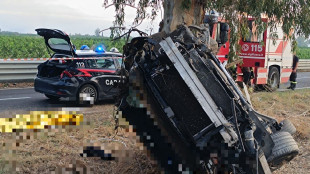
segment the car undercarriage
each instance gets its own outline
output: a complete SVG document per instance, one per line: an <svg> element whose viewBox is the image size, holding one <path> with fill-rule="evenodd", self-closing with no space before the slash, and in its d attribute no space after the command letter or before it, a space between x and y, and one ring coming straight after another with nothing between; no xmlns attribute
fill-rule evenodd
<svg viewBox="0 0 310 174"><path fill-rule="evenodd" d="M138 137L150 153L152 158L156 160L162 170L168 173L188 172L205 173L271 173L271 169L278 167L285 161L290 160L298 154L298 147L292 136L293 132L287 131L288 124L279 123L273 118L257 113L245 98L240 90L225 68L211 52L209 43L208 30L205 26L182 26L168 35L164 33L158 33L149 37L136 37L123 47L125 57L124 68L119 71L123 81L119 84L120 91L117 103L120 113L119 117L125 118L134 128Z"/></svg>

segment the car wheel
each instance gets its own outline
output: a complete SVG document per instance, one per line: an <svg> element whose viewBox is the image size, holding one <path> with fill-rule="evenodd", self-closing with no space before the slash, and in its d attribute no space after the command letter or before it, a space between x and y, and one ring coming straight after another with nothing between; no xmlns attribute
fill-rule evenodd
<svg viewBox="0 0 310 174"><path fill-rule="evenodd" d="M280 123L282 126L281 131L283 132L287 132L291 134L292 135L296 133L296 129L294 125L292 124L290 120L286 119L280 122Z"/></svg>
<svg viewBox="0 0 310 174"><path fill-rule="evenodd" d="M61 98L56 96L46 94L44 95L51 100L59 100Z"/></svg>
<svg viewBox="0 0 310 174"><path fill-rule="evenodd" d="M91 104L91 105L95 103L97 100L98 93L96 89L93 85L88 84L83 86L82 86L79 91L78 96L78 103L81 104Z"/></svg>
<svg viewBox="0 0 310 174"><path fill-rule="evenodd" d="M270 157L268 157L268 161L272 167L280 167L285 161L289 161L295 157L297 154L298 156L299 149L297 144L290 133L281 131L271 135L272 140L273 140L275 145L272 150L272 153Z"/></svg>
<svg viewBox="0 0 310 174"><path fill-rule="evenodd" d="M271 67L269 71L268 78L268 86L272 89L270 90L274 91L279 87L280 81L280 77L278 69L275 67Z"/></svg>

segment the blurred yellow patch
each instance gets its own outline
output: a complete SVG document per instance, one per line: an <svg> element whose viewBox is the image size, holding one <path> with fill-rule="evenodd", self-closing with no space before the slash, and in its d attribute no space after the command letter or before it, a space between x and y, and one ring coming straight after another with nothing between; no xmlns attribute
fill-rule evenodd
<svg viewBox="0 0 310 174"><path fill-rule="evenodd" d="M66 125L80 125L80 124L83 120L83 115L81 114L77 114L77 112L73 111L31 111L30 114L16 115L16 117L14 118L0 118L0 132L14 132L14 130L35 129L43 129L47 128L51 126Z"/></svg>

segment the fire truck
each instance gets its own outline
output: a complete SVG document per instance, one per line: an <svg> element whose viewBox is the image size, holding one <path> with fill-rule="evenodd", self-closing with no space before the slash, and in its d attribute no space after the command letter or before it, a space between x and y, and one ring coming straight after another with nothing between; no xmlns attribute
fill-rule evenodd
<svg viewBox="0 0 310 174"><path fill-rule="evenodd" d="M254 78L251 80L252 84L257 85L261 85L268 84L270 89L274 90L278 88L280 83L284 83L288 82L290 74L292 70L293 53L292 52L291 42L284 33L280 25L278 25L275 32L271 33L269 27L262 33L256 32L256 27L253 18L248 18L248 27L249 33L248 37L242 38L239 42L241 49L238 54L241 59L242 57L243 63L237 66L237 77L236 81L242 82L244 77L244 69L252 70L254 74ZM210 35L219 45L219 49L217 54L217 58L224 64L228 59L229 47L230 46L229 39L230 32L227 23L223 20L218 17L211 17L206 16L205 23L209 24L210 31ZM277 34L279 38L274 41L271 37L271 34ZM268 18L263 18L263 22L267 22Z"/></svg>

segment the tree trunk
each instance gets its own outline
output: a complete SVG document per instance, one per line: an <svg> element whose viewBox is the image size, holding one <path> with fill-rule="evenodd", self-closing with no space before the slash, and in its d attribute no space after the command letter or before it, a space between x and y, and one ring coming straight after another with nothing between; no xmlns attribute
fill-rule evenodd
<svg viewBox="0 0 310 174"><path fill-rule="evenodd" d="M184 0L164 0L163 5L164 10L163 29L166 33L170 33L171 31L175 30L177 26L181 24L192 25L199 25L203 22L205 11L204 5L200 2L202 0L191 0L188 9L184 9L182 6L182 1Z"/></svg>

